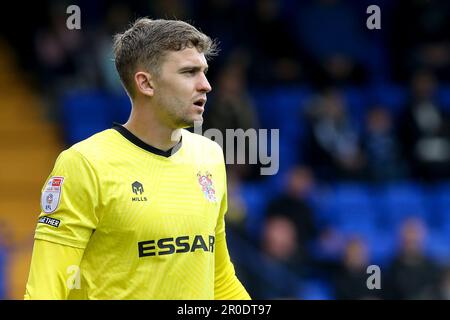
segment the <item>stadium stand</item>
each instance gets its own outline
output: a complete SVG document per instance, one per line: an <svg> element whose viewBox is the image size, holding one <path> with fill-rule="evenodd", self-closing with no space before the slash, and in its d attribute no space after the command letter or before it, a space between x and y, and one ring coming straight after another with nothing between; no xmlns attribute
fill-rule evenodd
<svg viewBox="0 0 450 320"><path fill-rule="evenodd" d="M0 120L2 124L0 131L0 146L2 157L0 169L0 220L11 233L10 237L6 239L11 250L5 263L3 279L7 279L8 287L4 295L9 298L22 300L27 276L34 230L37 216L39 212L40 190L53 165L55 158L61 149L62 143L58 128L44 120L40 99L32 89L31 80L26 78L15 60L12 50L5 43L0 41L0 97L2 104L0 110Z"/></svg>

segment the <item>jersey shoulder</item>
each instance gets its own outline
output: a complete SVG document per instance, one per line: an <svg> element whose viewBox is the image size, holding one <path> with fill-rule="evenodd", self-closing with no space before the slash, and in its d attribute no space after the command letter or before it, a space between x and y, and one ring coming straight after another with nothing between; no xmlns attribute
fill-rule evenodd
<svg viewBox="0 0 450 320"><path fill-rule="evenodd" d="M89 160L99 160L102 158L106 159L120 147L120 145L123 141L122 139L118 139L118 132L113 129L107 129L90 136L90 137L75 144L67 150L72 150L76 151L82 155Z"/></svg>
<svg viewBox="0 0 450 320"><path fill-rule="evenodd" d="M103 163L102 159L106 160L111 158L111 154L114 149L113 145L118 145L112 140L117 139L111 129L109 129L98 133L86 139L75 144L69 148L62 151L56 160L53 172L60 174L67 173L65 174L71 173L74 178L78 176L81 177L84 171L92 171L98 164Z"/></svg>
<svg viewBox="0 0 450 320"><path fill-rule="evenodd" d="M194 133L191 132L185 129L182 129L182 133L183 139L187 140L186 143L194 145L195 149L200 149L210 154L214 154L223 157L223 152L221 147L217 142L213 141L210 139L201 135Z"/></svg>

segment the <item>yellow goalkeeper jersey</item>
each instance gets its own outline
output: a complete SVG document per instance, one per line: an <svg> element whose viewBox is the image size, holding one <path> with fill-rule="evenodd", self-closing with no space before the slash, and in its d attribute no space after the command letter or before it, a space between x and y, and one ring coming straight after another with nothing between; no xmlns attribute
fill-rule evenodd
<svg viewBox="0 0 450 320"><path fill-rule="evenodd" d="M62 152L42 190L40 214L35 234L35 239L84 250L79 267L79 283L70 287L68 299L248 299L249 295L236 277L226 246L224 216L227 209L226 175L223 154L219 145L206 138L182 129L180 142L171 150L164 152L143 142L121 125L99 133ZM39 282L46 281L36 268L32 277L33 265L45 265L57 262L38 260L47 258L35 251L33 255L26 297L33 299L33 293L39 292ZM74 267L58 261L66 269L68 283Z"/></svg>

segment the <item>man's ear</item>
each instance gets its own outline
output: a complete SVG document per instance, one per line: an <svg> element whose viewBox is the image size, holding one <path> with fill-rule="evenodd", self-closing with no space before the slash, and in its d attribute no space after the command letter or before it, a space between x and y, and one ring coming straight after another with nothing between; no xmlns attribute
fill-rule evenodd
<svg viewBox="0 0 450 320"><path fill-rule="evenodd" d="M140 71L136 73L135 72L134 79L136 85L137 91L147 96L153 96L154 92L152 77L150 74L145 72Z"/></svg>

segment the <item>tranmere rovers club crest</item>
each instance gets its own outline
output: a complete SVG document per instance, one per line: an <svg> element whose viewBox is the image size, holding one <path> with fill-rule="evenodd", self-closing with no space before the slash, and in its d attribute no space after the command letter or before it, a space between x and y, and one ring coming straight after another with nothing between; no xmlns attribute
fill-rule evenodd
<svg viewBox="0 0 450 320"><path fill-rule="evenodd" d="M207 170L205 174L203 174L200 172L197 173L197 177L203 193L207 200L211 202L215 202L216 201L216 197L212 179L212 176Z"/></svg>

